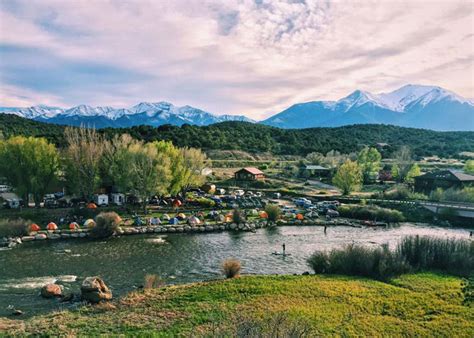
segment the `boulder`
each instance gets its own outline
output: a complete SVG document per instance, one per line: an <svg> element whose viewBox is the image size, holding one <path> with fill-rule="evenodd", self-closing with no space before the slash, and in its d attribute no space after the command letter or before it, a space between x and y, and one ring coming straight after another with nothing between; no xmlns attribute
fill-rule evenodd
<svg viewBox="0 0 474 338"><path fill-rule="evenodd" d="M61 238L66 239L70 238L72 236L70 234L64 233L62 235L61 233Z"/></svg>
<svg viewBox="0 0 474 338"><path fill-rule="evenodd" d="M206 231L212 231L215 229L213 228L215 227L211 226L207 225L209 226L205 226Z"/></svg>
<svg viewBox="0 0 474 338"><path fill-rule="evenodd" d="M51 234L48 236L49 237L47 238L52 240L61 238L61 235L59 234Z"/></svg>
<svg viewBox="0 0 474 338"><path fill-rule="evenodd" d="M229 227L232 231L233 230L237 229L237 224L233 223L232 224L231 223Z"/></svg>
<svg viewBox="0 0 474 338"><path fill-rule="evenodd" d="M156 227L154 230L155 233L159 233L162 232L162 228L160 227Z"/></svg>
<svg viewBox="0 0 474 338"><path fill-rule="evenodd" d="M81 293L82 299L88 301L92 303L98 303L102 301L107 301L112 299L112 293L105 283L101 278L94 276L96 277L88 277L83 280L81 287Z"/></svg>
<svg viewBox="0 0 474 338"><path fill-rule="evenodd" d="M26 242L35 240L35 237L33 236L23 236L22 239L23 242Z"/></svg>
<svg viewBox="0 0 474 338"><path fill-rule="evenodd" d="M60 297L62 296L63 287L61 285L55 284L46 284L48 285L44 285L41 290L41 296L45 298L49 298Z"/></svg>
<svg viewBox="0 0 474 338"><path fill-rule="evenodd" d="M45 234L37 234L36 236L35 234L35 239L38 240L45 240L47 239L47 235Z"/></svg>

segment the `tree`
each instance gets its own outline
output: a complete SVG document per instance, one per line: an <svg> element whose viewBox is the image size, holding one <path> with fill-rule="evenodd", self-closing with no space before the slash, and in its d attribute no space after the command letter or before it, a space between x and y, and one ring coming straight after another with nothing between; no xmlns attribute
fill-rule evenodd
<svg viewBox="0 0 474 338"><path fill-rule="evenodd" d="M358 155L357 161L362 170L364 182L368 183L375 177L376 177L381 167L381 161L382 157L376 148L366 147L360 151Z"/></svg>
<svg viewBox="0 0 474 338"><path fill-rule="evenodd" d="M464 172L468 174L474 175L474 160L467 160L464 167Z"/></svg>
<svg viewBox="0 0 474 338"><path fill-rule="evenodd" d="M170 177L171 179L171 171L169 158L165 157L162 153L158 152L156 145L152 143L145 144L137 143L129 147L130 155L130 161L128 164L130 168L129 177L130 185L133 192L136 196L140 198L145 213L148 199L154 194L162 195L168 192Z"/></svg>
<svg viewBox="0 0 474 338"><path fill-rule="evenodd" d="M312 164L318 165L323 163L324 159L324 155L318 152L313 152L306 155L305 162Z"/></svg>
<svg viewBox="0 0 474 338"><path fill-rule="evenodd" d="M0 176L5 177L19 195L27 202L30 194L34 196L35 205L39 206L45 194L57 178L59 170L59 155L55 146L47 142L46 139L40 138L16 136L5 141L0 141Z"/></svg>
<svg viewBox="0 0 474 338"><path fill-rule="evenodd" d="M335 175L333 179L333 183L339 188L341 189L344 195L350 194L350 193L359 189L361 185L362 181L362 173L361 169L357 163L350 160L346 160L346 162L340 166Z"/></svg>
<svg viewBox="0 0 474 338"><path fill-rule="evenodd" d="M86 199L91 200L94 193L100 184L100 164L104 152L105 144L103 137L97 133L95 129L82 127L80 128L65 128L65 135L68 146L65 151L66 165L66 176L69 190L77 194Z"/></svg>
<svg viewBox="0 0 474 338"><path fill-rule="evenodd" d="M393 179L397 181L399 180L400 172L400 170L397 164L393 164L391 168L391 174Z"/></svg>
<svg viewBox="0 0 474 338"><path fill-rule="evenodd" d="M410 184L414 184L414 178L421 175L421 171L418 165L417 164L413 164L415 165L412 165L406 176L405 181L405 182Z"/></svg>
<svg viewBox="0 0 474 338"><path fill-rule="evenodd" d="M394 155L394 162L397 166L399 170L398 173L398 179L400 182L404 182L406 178L409 171L414 163L412 156L412 154L410 148L406 146L402 146Z"/></svg>
<svg viewBox="0 0 474 338"><path fill-rule="evenodd" d="M185 147L180 150L183 161L183 172L180 179L181 192L181 196L186 196L187 191L193 186L197 186L202 185L205 181L205 177L203 174L203 170L207 164L207 158L205 154L199 149L195 148L191 148Z"/></svg>

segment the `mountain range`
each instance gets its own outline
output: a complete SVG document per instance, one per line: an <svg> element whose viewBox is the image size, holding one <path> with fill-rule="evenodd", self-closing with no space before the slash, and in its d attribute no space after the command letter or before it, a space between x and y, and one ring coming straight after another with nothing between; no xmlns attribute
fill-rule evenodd
<svg viewBox="0 0 474 338"><path fill-rule="evenodd" d="M444 131L474 131L474 102L440 87L420 85L407 85L389 93L373 94L366 91L356 90L349 95L336 101L314 101L296 104L269 118L258 123L283 128L335 127L356 124L387 124ZM33 120L64 125L84 125L98 128L113 127L128 127L140 125L160 126L166 124L179 125L188 124L201 126L228 121L256 122L244 116L230 115L217 115L189 106L178 107L168 102L149 103L143 102L130 108L94 107L82 105L67 109L40 105L28 108L16 108L8 107L0 108L0 112L14 114Z"/></svg>

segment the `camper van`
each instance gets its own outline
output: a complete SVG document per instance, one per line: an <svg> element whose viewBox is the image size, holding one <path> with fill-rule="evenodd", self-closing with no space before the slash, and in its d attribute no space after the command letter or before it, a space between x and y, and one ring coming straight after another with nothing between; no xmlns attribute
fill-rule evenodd
<svg viewBox="0 0 474 338"><path fill-rule="evenodd" d="M108 195L103 194L99 194L94 196L94 201L97 206L108 206L109 202L109 200Z"/></svg>
<svg viewBox="0 0 474 338"><path fill-rule="evenodd" d="M18 209L20 207L21 203L22 202L18 199L7 199L4 203L5 208L12 209Z"/></svg>
<svg viewBox="0 0 474 338"><path fill-rule="evenodd" d="M124 204L125 202L125 195L121 193L111 193L110 196L111 203L115 205L120 206Z"/></svg>

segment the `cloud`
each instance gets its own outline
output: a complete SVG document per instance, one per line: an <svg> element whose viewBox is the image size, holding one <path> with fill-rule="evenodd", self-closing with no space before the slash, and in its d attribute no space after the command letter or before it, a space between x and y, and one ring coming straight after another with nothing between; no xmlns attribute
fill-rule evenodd
<svg viewBox="0 0 474 338"><path fill-rule="evenodd" d="M421 0L408 2L382 1L357 2L250 0L199 0L155 1L81 0L73 1L51 0L10 0L0 2L0 65L1 105L16 101L29 105L52 102L70 105L83 103L95 105L129 106L141 101L167 100L177 104L188 104L216 113L246 114L257 119L279 111L294 103L319 99L337 99L358 88L376 92L386 91L399 85L422 82L445 87L467 97L474 97L474 67L471 56L474 52L473 37L474 4L466 1L440 1L435 4Z"/></svg>

